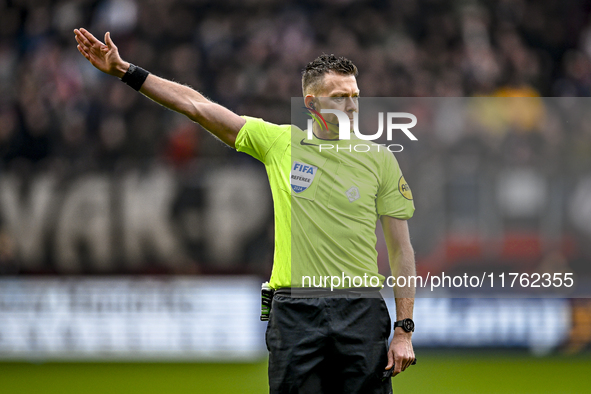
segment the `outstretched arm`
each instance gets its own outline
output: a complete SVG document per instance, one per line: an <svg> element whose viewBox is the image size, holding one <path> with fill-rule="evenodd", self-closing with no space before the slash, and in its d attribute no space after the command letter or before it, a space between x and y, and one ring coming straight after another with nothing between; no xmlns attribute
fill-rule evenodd
<svg viewBox="0 0 591 394"><path fill-rule="evenodd" d="M381 220L388 251L390 267L394 277L403 276L407 278L416 275L414 252L410 240L408 225L406 221L387 216L381 216ZM415 359L414 352L411 340L412 336L412 332L408 333L398 326L394 332L393 338L389 348L387 369L394 367L393 376L405 370ZM415 290L414 286L410 286L410 279L407 287L394 287L396 306L396 320L402 320L413 316Z"/></svg>
<svg viewBox="0 0 591 394"><path fill-rule="evenodd" d="M170 109L180 113L198 123L229 146L235 149L235 142L237 134L244 124L245 120L226 108L209 100L192 88L150 74L141 87L140 92L154 101ZM110 75L122 78L131 65L121 58L117 48L111 39L109 31L105 35L105 43L101 42L85 29L81 28L74 31L79 50L94 67Z"/></svg>

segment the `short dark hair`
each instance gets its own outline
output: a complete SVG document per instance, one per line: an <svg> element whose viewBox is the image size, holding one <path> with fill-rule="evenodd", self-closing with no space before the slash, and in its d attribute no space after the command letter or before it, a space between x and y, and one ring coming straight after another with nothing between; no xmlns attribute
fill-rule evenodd
<svg viewBox="0 0 591 394"><path fill-rule="evenodd" d="M353 75L356 77L358 74L358 70L351 60L344 57L337 57L333 54L329 55L323 54L308 64L303 72L302 79L302 87L304 96L310 91L317 92L324 75L330 72L346 75Z"/></svg>

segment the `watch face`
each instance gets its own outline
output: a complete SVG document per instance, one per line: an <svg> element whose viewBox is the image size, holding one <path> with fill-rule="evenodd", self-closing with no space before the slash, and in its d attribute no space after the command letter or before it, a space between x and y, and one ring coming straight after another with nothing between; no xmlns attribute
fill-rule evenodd
<svg viewBox="0 0 591 394"><path fill-rule="evenodd" d="M403 328L406 332L410 332L414 330L414 322L410 319L404 319L403 322Z"/></svg>

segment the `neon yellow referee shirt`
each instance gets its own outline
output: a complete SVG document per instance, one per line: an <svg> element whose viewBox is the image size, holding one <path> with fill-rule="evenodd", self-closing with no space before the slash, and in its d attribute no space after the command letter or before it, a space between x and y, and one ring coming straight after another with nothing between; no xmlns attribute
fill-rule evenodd
<svg viewBox="0 0 591 394"><path fill-rule="evenodd" d="M246 122L238 134L235 144L238 151L247 153L265 164L274 201L275 239L274 263L269 283L272 288L311 286L303 277L315 278L315 285L319 285L321 279L328 276L377 277L381 286L384 277L378 274L375 227L380 214L402 219L410 219L414 211L412 196L394 156L383 146L372 145L351 135L351 140L307 140L305 132L293 125L276 125L259 119L243 116ZM357 152L350 147L357 144L363 144L372 147L368 152ZM334 149L320 149L321 144L332 144ZM360 287L346 282L343 287Z"/></svg>

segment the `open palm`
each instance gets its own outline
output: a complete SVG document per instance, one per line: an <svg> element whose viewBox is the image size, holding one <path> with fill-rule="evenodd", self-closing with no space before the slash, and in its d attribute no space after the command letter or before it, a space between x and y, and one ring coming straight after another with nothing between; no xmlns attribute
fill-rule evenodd
<svg viewBox="0 0 591 394"><path fill-rule="evenodd" d="M126 68L123 61L120 56L117 48L111 39L109 31L105 35L105 44L100 41L84 28L74 30L76 40L78 44L77 48L94 67L108 74L120 77L124 74Z"/></svg>

